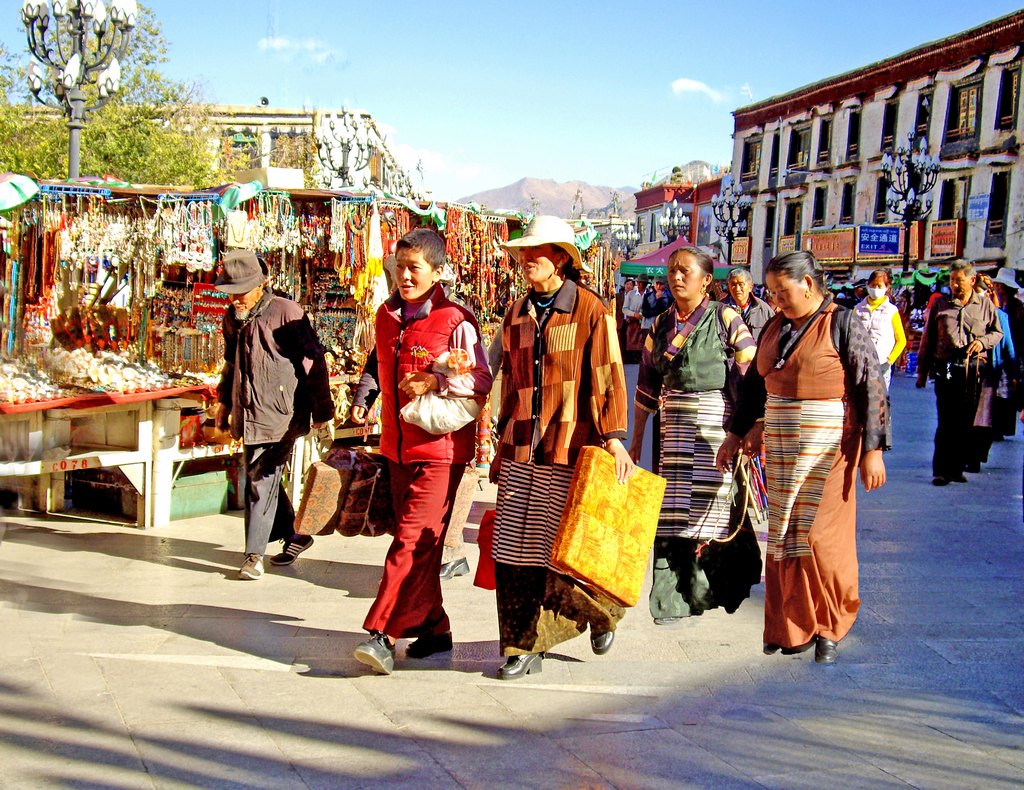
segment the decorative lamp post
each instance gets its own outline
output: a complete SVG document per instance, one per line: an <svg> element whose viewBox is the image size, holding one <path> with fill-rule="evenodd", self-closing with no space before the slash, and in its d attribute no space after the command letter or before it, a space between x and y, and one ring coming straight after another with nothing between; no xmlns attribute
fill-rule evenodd
<svg viewBox="0 0 1024 790"><path fill-rule="evenodd" d="M318 155L321 165L328 174L328 186L332 186L333 179L337 176L343 186L352 186L352 174L363 169L368 165L371 153L368 128L362 118L348 111L343 111L340 118L335 112L321 122Z"/></svg>
<svg viewBox="0 0 1024 790"><path fill-rule="evenodd" d="M936 184L940 168L939 157L927 155L928 144L925 136L918 138L916 146L914 132L909 132L906 145L901 143L893 153L887 151L882 157L881 168L889 184L886 200L887 207L894 214L900 217L904 230L903 273L908 274L910 266L910 234L912 223L930 213L933 201L927 196Z"/></svg>
<svg viewBox="0 0 1024 790"><path fill-rule="evenodd" d="M63 111L68 116L69 138L69 179L80 176L80 156L81 134L87 115L105 105L119 89L121 66L138 14L136 0L109 0L109 11L102 0L24 0L21 17L27 33L29 49L33 57L28 69L29 88L39 102ZM98 89L98 98L89 107L83 87L94 83ZM40 94L45 86L50 87L59 103L51 101Z"/></svg>
<svg viewBox="0 0 1024 790"><path fill-rule="evenodd" d="M634 225L630 224L625 224L613 233L613 239L619 250L621 250L626 260L629 260L638 245L640 241L640 235Z"/></svg>
<svg viewBox="0 0 1024 790"><path fill-rule="evenodd" d="M717 222L716 229L717 234L726 240L727 246L727 263L731 267L733 244L737 235L745 230L747 225L745 217L751 206L752 201L750 196L742 193L741 187L734 185L731 174L723 178L721 192L713 196L711 201L713 213Z"/></svg>
<svg viewBox="0 0 1024 790"><path fill-rule="evenodd" d="M677 200L673 199L672 203L665 206L664 212L658 221L660 232L666 239L668 243L672 243L681 235L685 235L689 232L691 220L683 206L679 205Z"/></svg>

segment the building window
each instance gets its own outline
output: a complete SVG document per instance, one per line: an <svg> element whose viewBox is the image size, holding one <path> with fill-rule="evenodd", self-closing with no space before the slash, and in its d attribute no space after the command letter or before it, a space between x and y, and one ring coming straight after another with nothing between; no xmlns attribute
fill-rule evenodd
<svg viewBox="0 0 1024 790"><path fill-rule="evenodd" d="M817 187L814 192L811 227L822 227L825 222L827 187Z"/></svg>
<svg viewBox="0 0 1024 790"><path fill-rule="evenodd" d="M827 165L831 148L831 134L832 124L831 119L823 119L820 121L817 160L818 164Z"/></svg>
<svg viewBox="0 0 1024 790"><path fill-rule="evenodd" d="M810 149L810 126L803 126L805 127L795 128L791 131L787 161L787 169L791 170L796 169L806 169L809 163Z"/></svg>
<svg viewBox="0 0 1024 790"><path fill-rule="evenodd" d="M741 180L755 179L757 177L760 165L762 141L759 137L759 139L744 141L741 175Z"/></svg>
<svg viewBox="0 0 1024 790"><path fill-rule="evenodd" d="M765 230L763 244L764 248L770 252L774 249L774 238L776 218L776 209L775 205L768 205L766 209Z"/></svg>
<svg viewBox="0 0 1024 790"><path fill-rule="evenodd" d="M861 125L861 113L859 109L854 109L850 111L848 123L847 145L846 154L847 160L853 160L857 158L859 153L859 149Z"/></svg>
<svg viewBox="0 0 1024 790"><path fill-rule="evenodd" d="M1014 128L1016 124L1016 112L1018 103L1019 93L1020 65L1003 70L1000 81L998 107L995 122L995 128L1001 130L1009 130Z"/></svg>
<svg viewBox="0 0 1024 790"><path fill-rule="evenodd" d="M839 225L849 225L853 224L854 207L854 182L846 182L842 188Z"/></svg>
<svg viewBox="0 0 1024 790"><path fill-rule="evenodd" d="M918 100L915 123L915 129L917 137L927 136L929 131L931 107L933 98L931 93L923 93L918 95Z"/></svg>
<svg viewBox="0 0 1024 790"><path fill-rule="evenodd" d="M636 229L638 233L638 239L643 239L645 235L645 217L641 215L636 218Z"/></svg>
<svg viewBox="0 0 1024 790"><path fill-rule="evenodd" d="M980 106L981 92L981 82L951 88L949 107L947 118L945 142L950 143L976 138L978 130L978 111Z"/></svg>
<svg viewBox="0 0 1024 790"><path fill-rule="evenodd" d="M802 218L802 205L798 202L788 202L785 208L784 235L788 236L793 235L799 232Z"/></svg>
<svg viewBox="0 0 1024 790"><path fill-rule="evenodd" d="M956 219L955 212L956 182L953 179L941 181L939 192L938 211L937 219L941 220Z"/></svg>
<svg viewBox="0 0 1024 790"><path fill-rule="evenodd" d="M658 226L658 215L656 212L651 214L651 219L649 231L649 236L648 241L652 242L656 241L656 230Z"/></svg>
<svg viewBox="0 0 1024 790"><path fill-rule="evenodd" d="M898 107L898 100L893 99L886 102L883 113L881 148L883 151L894 146Z"/></svg>
<svg viewBox="0 0 1024 790"><path fill-rule="evenodd" d="M769 174L770 178L775 178L778 176L779 164L779 140L782 132L772 134L770 151Z"/></svg>
<svg viewBox="0 0 1024 790"><path fill-rule="evenodd" d="M1004 171L993 173L990 192L988 217L985 242L986 246L1001 246L1005 240L1005 233L1009 172Z"/></svg>
<svg viewBox="0 0 1024 790"><path fill-rule="evenodd" d="M883 176L878 178L873 217L875 222L880 223L886 222L888 215L886 200L887 193L889 186L887 179Z"/></svg>

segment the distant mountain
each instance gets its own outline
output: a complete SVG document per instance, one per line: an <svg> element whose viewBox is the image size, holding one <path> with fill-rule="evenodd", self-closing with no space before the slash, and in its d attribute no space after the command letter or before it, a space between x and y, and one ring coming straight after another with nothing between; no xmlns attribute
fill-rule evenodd
<svg viewBox="0 0 1024 790"><path fill-rule="evenodd" d="M635 217L635 196L636 188L627 186L616 188L592 185L581 181L557 182L553 180L527 177L504 187L483 191L460 198L458 202L464 203L473 202L494 210L513 210L554 215L567 218L578 215L581 210L591 219L606 217L613 211L613 196L617 195L619 200L618 214L625 218Z"/></svg>

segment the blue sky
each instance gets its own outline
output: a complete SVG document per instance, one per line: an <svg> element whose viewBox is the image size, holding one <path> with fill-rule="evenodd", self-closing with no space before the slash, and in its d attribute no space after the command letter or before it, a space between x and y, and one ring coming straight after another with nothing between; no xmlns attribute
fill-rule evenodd
<svg viewBox="0 0 1024 790"><path fill-rule="evenodd" d="M422 159L425 187L445 201L529 176L616 186L637 186L654 172L698 158L721 163L731 158L732 109L946 36L1018 9L1016 2L934 0L923 4L838 0L830 2L628 1L407 2L399 0L383 3L319 0L149 0L170 44L169 74L179 79L199 82L211 102L253 104L265 95L275 107L348 107L366 109L389 134L389 142L409 171ZM7 0L10 21L0 22L0 39L14 52L24 51L19 0Z"/></svg>

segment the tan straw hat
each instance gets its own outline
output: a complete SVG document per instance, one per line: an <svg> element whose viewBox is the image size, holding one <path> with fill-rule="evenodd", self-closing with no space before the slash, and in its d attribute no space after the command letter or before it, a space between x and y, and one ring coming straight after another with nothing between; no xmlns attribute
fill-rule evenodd
<svg viewBox="0 0 1024 790"><path fill-rule="evenodd" d="M575 234L569 223L558 217L547 215L538 215L526 226L521 237L509 241L501 246L510 250L514 257L518 249L551 244L560 247L569 253L576 267L586 272L592 271L588 265L583 262L581 254L575 243Z"/></svg>

